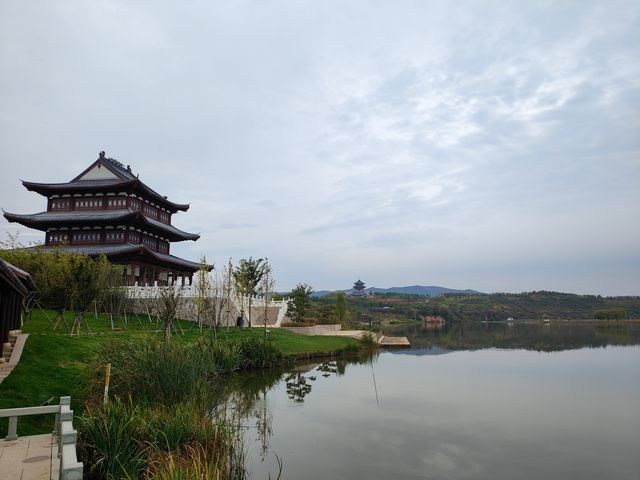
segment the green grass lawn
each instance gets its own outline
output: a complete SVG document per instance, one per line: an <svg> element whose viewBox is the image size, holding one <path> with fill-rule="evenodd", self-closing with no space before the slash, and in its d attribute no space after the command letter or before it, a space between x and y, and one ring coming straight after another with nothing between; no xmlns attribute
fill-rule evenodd
<svg viewBox="0 0 640 480"><path fill-rule="evenodd" d="M73 408L79 413L83 399L83 368L97 346L114 338L136 339L143 342L155 337L160 339L164 336L160 327L145 316L128 318L128 324L118 321L114 331L107 315L99 315L97 319L92 315L86 319L93 335L89 335L84 324L80 336L71 336L64 325L58 327L57 331L53 332L47 317L56 318L53 312L34 311L32 316L23 327L23 332L30 334L18 365L0 386L0 408L38 406L53 397L52 403L57 403L60 396L71 395ZM272 328L268 337L289 357L305 354L318 354L338 351L358 345L355 340L340 337L304 336L280 329ZM23 435L45 432L53 428L53 416L38 416L19 419L18 434ZM213 331L206 328L202 334L194 322L178 321L171 342L194 342L202 335L213 335ZM263 328L218 328L217 335L219 341L224 342L244 337L265 335ZM0 439L5 435L7 421L0 422ZM73 322L72 314L68 314L66 318L69 325Z"/></svg>

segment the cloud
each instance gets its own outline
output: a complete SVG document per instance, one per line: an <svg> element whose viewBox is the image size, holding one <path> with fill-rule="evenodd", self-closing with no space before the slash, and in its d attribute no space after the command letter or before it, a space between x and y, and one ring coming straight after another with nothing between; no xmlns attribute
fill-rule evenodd
<svg viewBox="0 0 640 480"><path fill-rule="evenodd" d="M270 257L282 289L304 280L319 288L343 288L357 275L375 285L444 283L487 291L553 288L601 293L640 293L637 246L640 236L640 146L638 142L640 95L638 6L632 1L518 4L462 2L454 7L441 2L291 2L182 5L112 2L25 5L6 1L0 8L0 60L10 74L0 78L1 206L10 212L42 211L44 200L22 188L17 179L66 182L104 150L132 167L146 183L176 201L192 203L189 212L175 216L176 227L203 233L199 242L176 244L172 252L192 258L204 255L218 262L249 255Z"/></svg>

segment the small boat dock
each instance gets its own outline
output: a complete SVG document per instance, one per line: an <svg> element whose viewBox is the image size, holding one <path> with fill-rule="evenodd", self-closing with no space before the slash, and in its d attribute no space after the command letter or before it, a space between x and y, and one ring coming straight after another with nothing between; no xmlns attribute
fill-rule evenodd
<svg viewBox="0 0 640 480"><path fill-rule="evenodd" d="M410 343L407 337L395 337L380 335L378 339L378 344L382 347L411 347Z"/></svg>
<svg viewBox="0 0 640 480"><path fill-rule="evenodd" d="M317 335L324 336L334 336L351 338L359 340L369 331L363 330L342 330L340 325L317 325L306 327L281 327L283 329L304 335L311 336ZM377 333L373 333L377 344L381 347L385 348L402 347L410 347L410 341L405 337L393 337L384 335Z"/></svg>

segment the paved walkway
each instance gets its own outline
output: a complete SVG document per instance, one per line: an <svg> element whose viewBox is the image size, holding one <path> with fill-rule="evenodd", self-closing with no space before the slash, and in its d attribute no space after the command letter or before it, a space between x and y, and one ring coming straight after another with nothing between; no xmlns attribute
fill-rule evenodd
<svg viewBox="0 0 640 480"><path fill-rule="evenodd" d="M58 479L58 464L54 438L51 434L22 437L12 441L0 440L0 478L10 480L45 480Z"/></svg>
<svg viewBox="0 0 640 480"><path fill-rule="evenodd" d="M9 362L0 364L0 384L8 376L15 367L19 361L27 338L29 334L19 334L14 345Z"/></svg>

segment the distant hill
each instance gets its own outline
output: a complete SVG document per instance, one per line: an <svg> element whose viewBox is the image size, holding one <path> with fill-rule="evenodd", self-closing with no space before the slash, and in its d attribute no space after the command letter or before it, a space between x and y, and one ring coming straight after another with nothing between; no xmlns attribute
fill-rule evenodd
<svg viewBox="0 0 640 480"><path fill-rule="evenodd" d="M326 290L321 290L317 291L313 291L311 294L312 297L319 297L334 293L338 292L336 291L337 292Z"/></svg>
<svg viewBox="0 0 640 480"><path fill-rule="evenodd" d="M434 297L439 295L451 293L460 294L478 294L480 292L469 289L461 290L435 286L427 286L416 285L412 286L383 288L372 287L365 290L371 293L392 293L428 296Z"/></svg>
<svg viewBox="0 0 640 480"><path fill-rule="evenodd" d="M415 285L411 286L385 288L371 287L366 289L367 292L372 293L390 293L427 296L434 297L439 295L451 293L458 294L478 294L479 292L469 289L461 290L435 286L428 286ZM340 290L334 291L322 290L311 293L313 297L319 297L339 292L349 292L352 290L348 289L349 290Z"/></svg>

